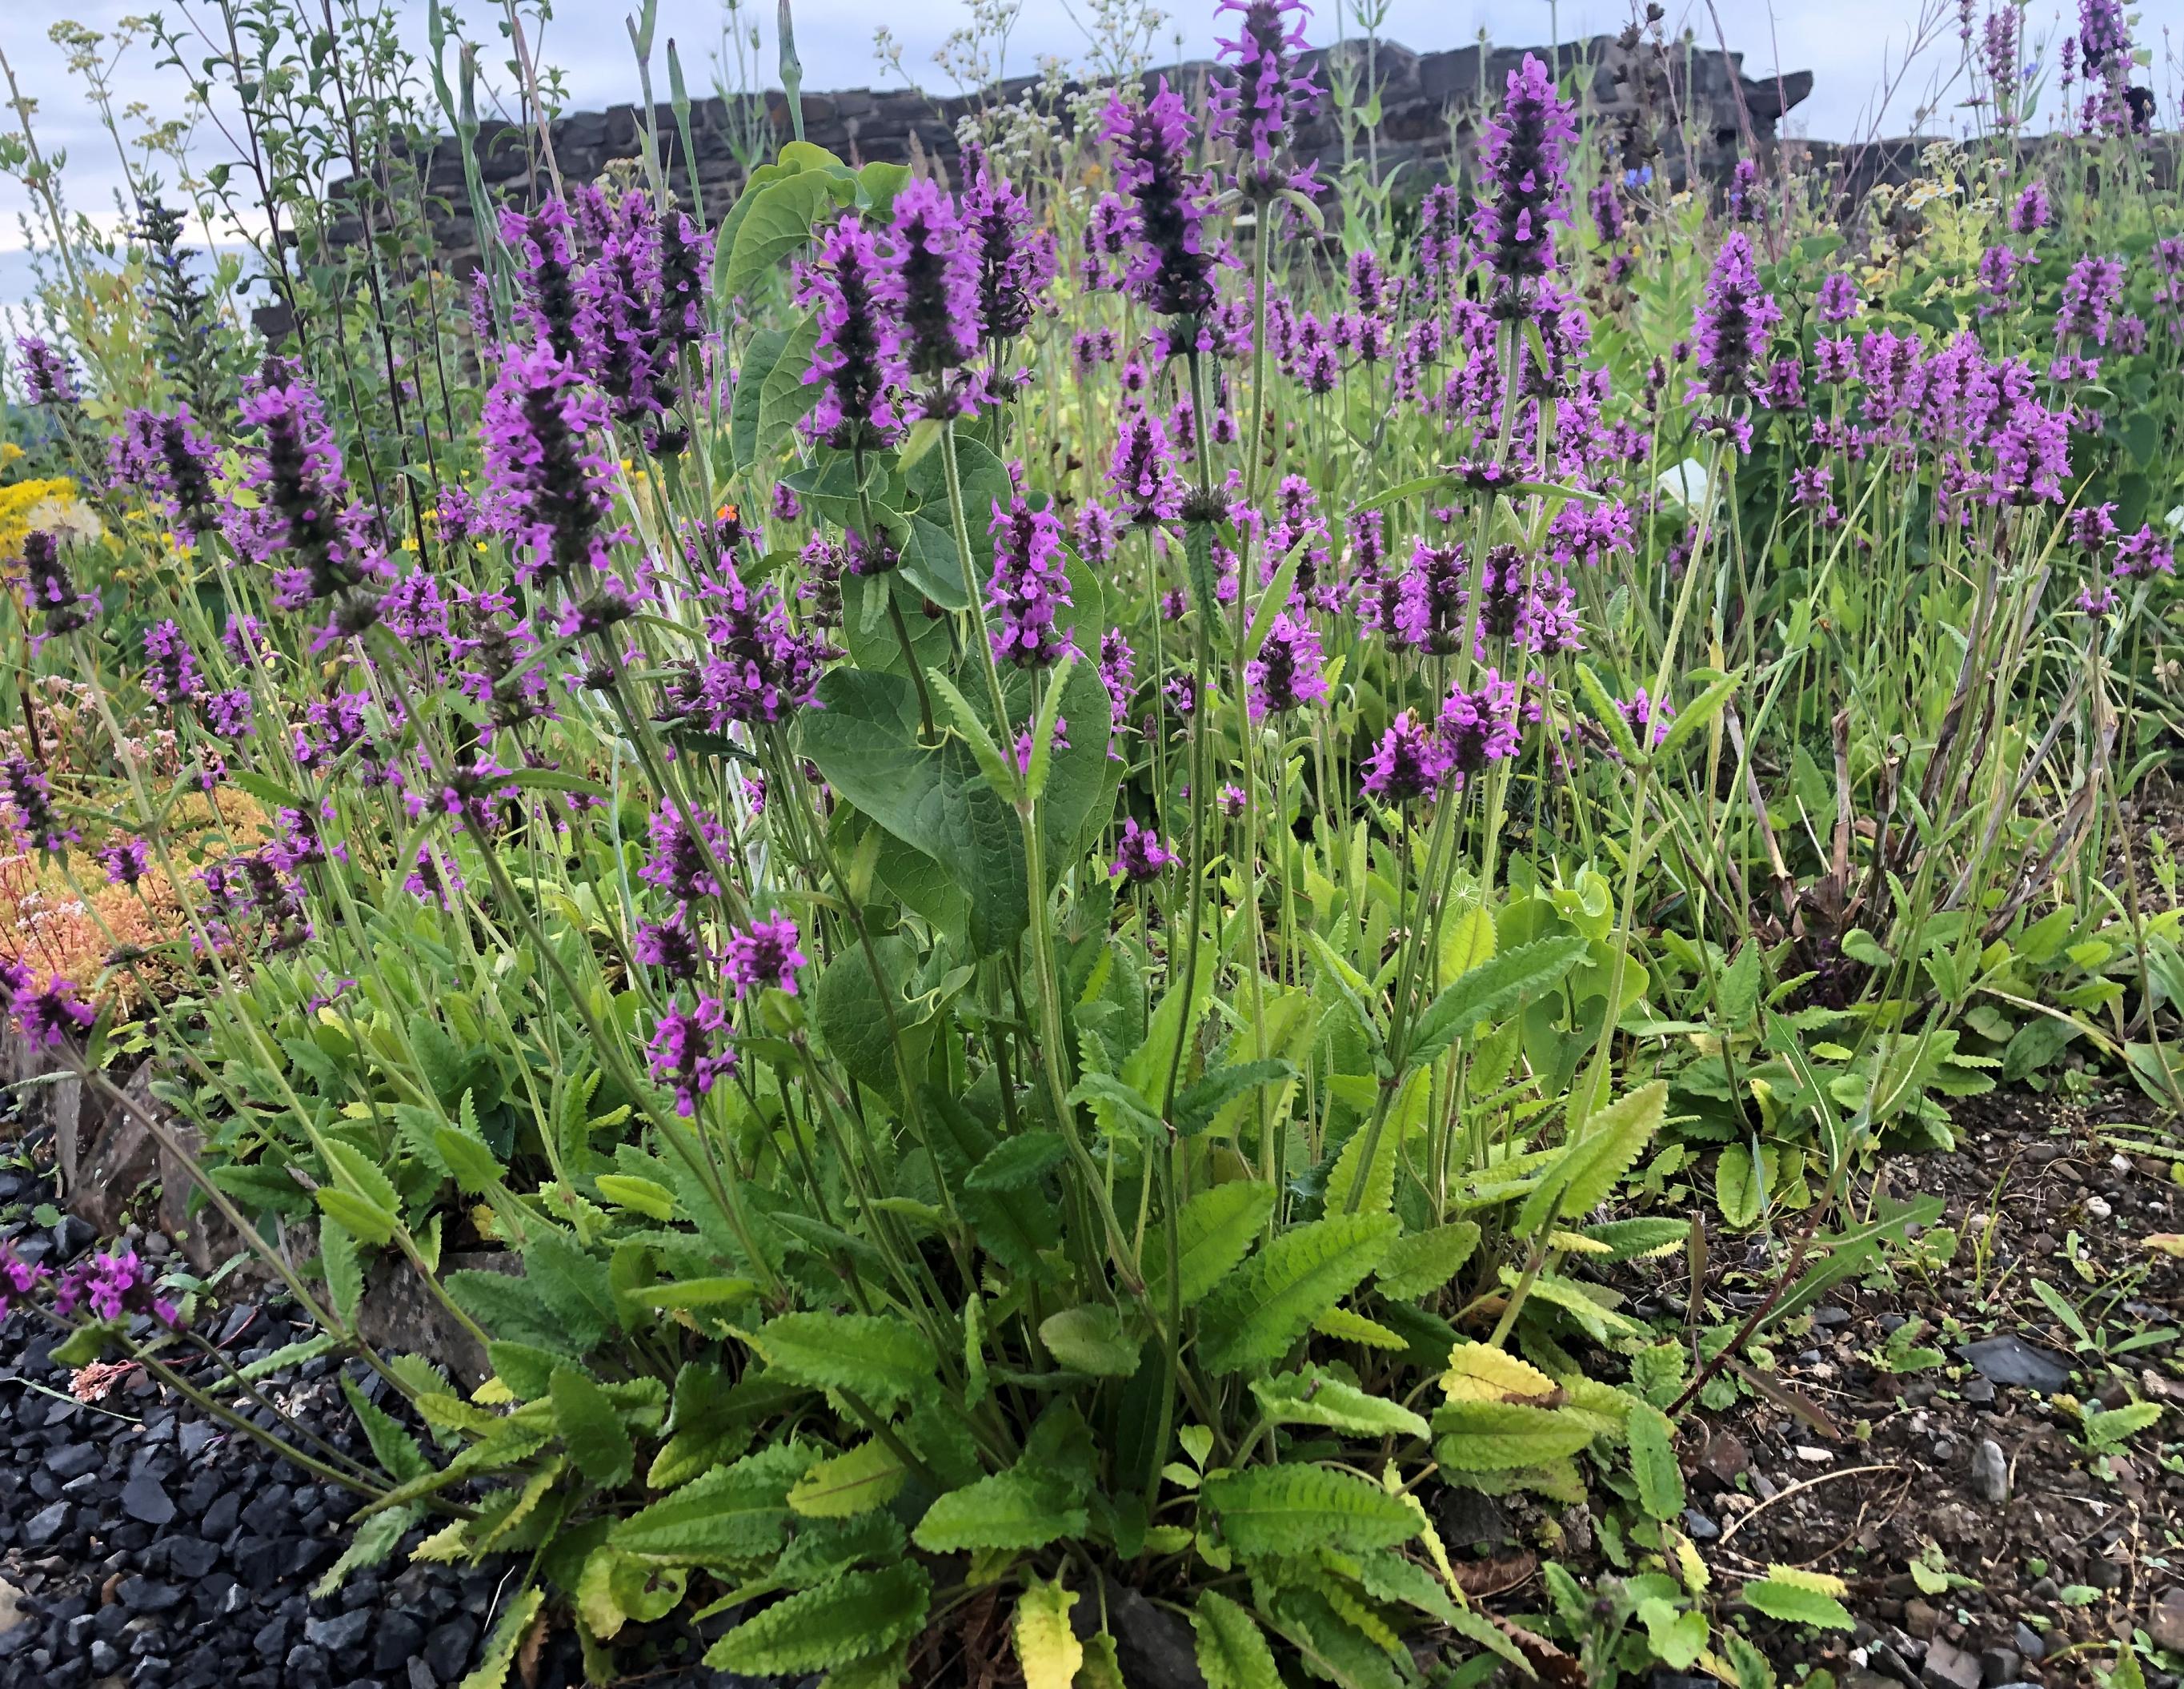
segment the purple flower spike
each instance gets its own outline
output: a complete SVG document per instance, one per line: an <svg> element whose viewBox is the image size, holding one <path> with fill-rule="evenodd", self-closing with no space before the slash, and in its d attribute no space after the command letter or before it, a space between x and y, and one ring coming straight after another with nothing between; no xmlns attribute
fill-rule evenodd
<svg viewBox="0 0 2184 1689"><path fill-rule="evenodd" d="M1017 494L1006 509L996 501L989 531L995 541L994 570L987 589L986 605L995 619L990 635L995 659L1027 667L1045 667L1059 661L1068 643L1054 626L1057 609L1072 603L1063 560L1061 523L1050 510L1034 510L1022 496Z"/></svg>
<svg viewBox="0 0 2184 1689"><path fill-rule="evenodd" d="M187 404L168 415L134 409L125 415L121 430L109 443L108 469L114 482L136 488L164 514L185 543L193 545L198 534L211 530L216 520L212 472L214 454L211 441L203 433Z"/></svg>
<svg viewBox="0 0 2184 1689"><path fill-rule="evenodd" d="M77 831L63 822L54 807L51 787L42 770L21 755L16 755L0 760L0 785L12 810L19 837L41 851L58 851L78 838Z"/></svg>
<svg viewBox="0 0 2184 1689"><path fill-rule="evenodd" d="M799 271L796 303L817 308L820 332L805 383L823 388L811 421L814 432L840 447L885 443L900 426L889 378L900 364L900 333L891 314L877 302L882 270L874 239L855 216L849 215L826 231L816 261Z"/></svg>
<svg viewBox="0 0 2184 1689"><path fill-rule="evenodd" d="M1451 777L1459 787L1493 762L1513 756L1518 744L1514 686L1488 669L1475 689L1453 688L1443 704L1437 725Z"/></svg>
<svg viewBox="0 0 2184 1689"><path fill-rule="evenodd" d="M1212 272L1221 259L1220 248L1204 229L1210 197L1203 182L1185 168L1191 123L1183 100L1162 77L1153 97L1142 105L1133 105L1117 94L1106 111L1105 137L1116 148L1115 177L1131 203L1126 285L1132 294L1156 312L1166 316L1201 316L1216 303Z"/></svg>
<svg viewBox="0 0 2184 1689"><path fill-rule="evenodd" d="M913 181L896 197L886 257L873 296L892 309L900 326L893 376L902 387L916 388L919 414L939 418L966 413L981 393L979 384L960 378L956 372L973 356L980 337L979 298L980 254L977 242L967 237L954 203L939 185L928 178Z"/></svg>
<svg viewBox="0 0 2184 1689"><path fill-rule="evenodd" d="M32 405L70 406L80 402L67 356L36 336L19 336L17 344L26 399Z"/></svg>
<svg viewBox="0 0 2184 1689"><path fill-rule="evenodd" d="M1180 516L1184 488L1175 471L1175 456L1162 421L1146 411L1131 414L1117 443L1107 481L1124 521L1133 526L1149 527Z"/></svg>
<svg viewBox="0 0 2184 1689"><path fill-rule="evenodd" d="M1117 854L1110 869L1110 878L1122 877L1139 884L1153 879L1179 859L1162 844L1156 831L1141 826L1134 817L1126 817L1117 844Z"/></svg>
<svg viewBox="0 0 2184 1689"><path fill-rule="evenodd" d="M963 219L977 261L977 311L986 339L998 343L1020 336L1032 322L1037 302L1057 273L1057 256L1053 234L1035 226L1028 199L1011 184L983 161L963 198Z"/></svg>
<svg viewBox="0 0 2184 1689"><path fill-rule="evenodd" d="M1284 611L1275 616L1258 656L1246 663L1247 700L1250 716L1253 720L1323 700L1329 690L1323 670L1323 655L1318 635L1306 618Z"/></svg>
<svg viewBox="0 0 2184 1689"><path fill-rule="evenodd" d="M31 531L22 539L28 605L42 614L39 640L71 633L88 625L101 610L99 595L78 590L61 555L58 537L45 531Z"/></svg>
<svg viewBox="0 0 2184 1689"><path fill-rule="evenodd" d="M579 304L572 260L572 222L566 204L553 199L529 215L508 207L500 213L500 237L517 259L520 295L518 318L536 339L543 340L558 356L574 364L582 356L577 323Z"/></svg>
<svg viewBox="0 0 2184 1689"><path fill-rule="evenodd" d="M108 873L109 883L117 886L134 886L150 869L152 858L148 845L142 839L120 838L111 842L97 853L98 860Z"/></svg>
<svg viewBox="0 0 2184 1689"><path fill-rule="evenodd" d="M718 997L701 997L694 1011L674 1006L660 1017L647 1050L649 1069L655 1079L673 1088L677 1114L687 1118L695 1116L700 1099L708 1095L719 1079L735 1071L739 1062L738 1054L727 1042L724 1006Z"/></svg>
<svg viewBox="0 0 2184 1689"><path fill-rule="evenodd" d="M1299 122L1317 114L1322 92L1308 72L1296 70L1295 55L1307 47L1302 24L1312 14L1301 0L1221 0L1216 13L1236 13L1242 21L1236 37L1217 39L1221 61L1234 67L1234 81L1217 81L1209 91L1212 132L1217 138L1233 142L1239 153L1236 187L1262 205L1284 188L1308 187L1310 176L1283 170L1278 162Z"/></svg>
<svg viewBox="0 0 2184 1689"><path fill-rule="evenodd" d="M1490 265L1502 283L1496 309L1505 313L1522 311L1516 297L1521 284L1552 271L1557 259L1552 224L1568 221L1565 201L1567 151L1578 139L1570 107L1559 98L1547 67L1528 53L1520 68L1508 74L1504 109L1491 120L1480 159L1490 189L1474 215L1474 228Z"/></svg>
<svg viewBox="0 0 2184 1689"><path fill-rule="evenodd" d="M1772 296L1761 293L1749 238L1740 230L1725 236L1715 260L1696 321L1696 364L1706 373L1705 391L1719 398L1752 393L1754 376L1765 363L1769 332L1782 315Z"/></svg>
<svg viewBox="0 0 2184 1689"><path fill-rule="evenodd" d="M764 989L777 989L790 995L797 995L796 970L808 965L808 959L800 949L800 934L794 922L775 911L771 917L730 934L724 958L724 973L738 998Z"/></svg>
<svg viewBox="0 0 2184 1689"><path fill-rule="evenodd" d="M339 451L319 397L289 360L270 357L247 385L240 411L243 424L259 431L259 445L247 455L243 484L257 495L249 507L231 500L226 516L227 533L240 554L276 569L276 602L289 609L339 594L390 571L370 542L366 515L354 503Z"/></svg>
<svg viewBox="0 0 2184 1689"><path fill-rule="evenodd" d="M96 1012L76 995L74 986L56 975L41 987L31 974L18 964L8 964L9 983L13 984L10 1009L25 1037L34 1047L51 1049L87 1034L97 1022Z"/></svg>
<svg viewBox="0 0 2184 1689"><path fill-rule="evenodd" d="M1419 723L1411 711L1406 710L1390 725L1368 762L1362 788L1384 803L1401 804L1436 793L1449 772L1450 757L1439 733Z"/></svg>
<svg viewBox="0 0 2184 1689"><path fill-rule="evenodd" d="M604 568L608 562L604 527L609 511L610 466L587 438L606 421L605 406L585 388L577 369L543 343L526 353L506 352L484 408L482 425L490 516L516 555L519 576L526 583L543 578L565 580L580 567Z"/></svg>

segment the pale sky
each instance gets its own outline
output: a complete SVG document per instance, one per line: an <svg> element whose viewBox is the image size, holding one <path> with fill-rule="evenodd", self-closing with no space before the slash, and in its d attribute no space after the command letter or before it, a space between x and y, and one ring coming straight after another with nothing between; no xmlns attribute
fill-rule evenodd
<svg viewBox="0 0 2184 1689"><path fill-rule="evenodd" d="M1839 141L1902 131L1940 86L1938 128L1955 119L1964 86L1947 86L1959 61L1954 0L1667 0L1671 31L1689 25L1709 48L1719 31L1753 76L1803 69L1815 73L1814 93L1790 116L1789 132ZM73 206L111 218L121 173L97 112L47 31L64 17L107 31L124 15L151 9L147 0L11 0L0 42L23 92L39 103L33 120L42 148L67 155L64 181ZM963 0L938 0L906 8L883 0L795 0L798 44L808 92L878 84L893 79L873 55L874 25L885 23L902 45L904 65L933 92L955 92L933 62L933 50L970 15ZM1465 45L1485 31L1497 44L1528 45L1615 31L1630 15L1629 0L1388 0L1381 35L1423 51ZM623 22L627 0L560 0L538 53L564 71L572 109L593 109L638 98L637 75ZM712 55L730 12L721 0L660 0L655 50L655 92L666 98L665 42L677 38L694 97L712 92ZM1077 54L1088 0L1023 0L1004 66L1011 74L1031 70L1041 53ZM2153 76L2164 127L2174 124L2176 42L2164 37L2184 30L2184 0L2148 0L2141 11L2137 39L2154 53ZM181 114L179 72L156 69L149 46L137 45L114 73L114 102L168 118ZM0 179L0 303L21 298L30 282L21 223L31 201L18 182ZM1210 55L1214 31L1210 0L1169 0L1155 57L1172 59L1179 31L1183 57ZM495 80L506 51L485 0L465 0ZM763 80L774 86L773 0L743 1L738 16L764 21ZM2058 0L2031 0L2026 25L2036 44L2064 27ZM406 39L423 52L426 0L392 0ZM1332 3L1320 7L1308 32L1315 44L1335 38L1338 19ZM164 0L170 17L217 18L205 0ZM207 126L192 151L208 161L227 153L223 138ZM1906 49L1922 36L1928 45L1905 72ZM1353 6L1347 33L1358 33Z"/></svg>

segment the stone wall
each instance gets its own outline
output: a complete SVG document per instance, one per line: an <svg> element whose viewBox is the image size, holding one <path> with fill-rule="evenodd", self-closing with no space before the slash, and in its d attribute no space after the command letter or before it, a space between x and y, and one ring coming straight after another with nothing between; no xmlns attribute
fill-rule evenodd
<svg viewBox="0 0 2184 1689"><path fill-rule="evenodd" d="M1469 148L1480 114L1498 107L1501 90L1527 51L1546 59L1548 48L1463 48L1424 54L1385 41L1375 49L1384 116L1373 142L1382 171L1401 169L1412 184L1444 178ZM1718 176L1742 150L1746 137L1762 148L1772 145L1781 114L1810 93L1809 71L1757 80L1742 75L1741 56L1671 43L1666 58L1675 103L1691 113L1692 145L1664 136L1662 169L1680 181L1691 170ZM805 137L851 163L925 159L954 177L958 164L956 125L974 106L1019 98L1034 85L1025 77L980 96L936 100L912 91L858 89L802 96ZM717 98L694 103L691 117L698 176L710 221L729 204L743 175L730 139L759 124L778 142L792 133L785 98L776 91L733 113ZM616 162L640 157L638 117L631 105L561 117L551 125L553 153L565 181L593 181ZM476 250L458 138L444 136L419 163L436 245L450 268L461 270ZM1562 45L1557 70L1578 77L1587 111L1610 121L1632 110L1636 78L1623 75L1631 56L1610 36ZM481 126L475 146L482 178L493 195L529 195L545 176L534 131L497 122ZM1324 117L1301 131L1298 148L1304 156L1339 163L1342 142L1331 120ZM688 192L671 108L659 106L655 125L676 190ZM1195 102L1214 66L1195 60L1161 72ZM330 233L337 244L360 239L363 226L354 215L337 219ZM1338 53L1362 58L1362 42L1306 54L1314 62ZM330 197L342 201L347 184L335 184Z"/></svg>

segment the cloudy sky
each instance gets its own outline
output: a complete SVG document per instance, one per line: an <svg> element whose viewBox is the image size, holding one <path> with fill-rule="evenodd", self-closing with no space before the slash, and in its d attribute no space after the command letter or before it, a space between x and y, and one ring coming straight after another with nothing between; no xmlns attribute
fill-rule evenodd
<svg viewBox="0 0 2184 1689"><path fill-rule="evenodd" d="M1858 139L1871 132L1902 132L1922 104L1937 99L1946 121L1964 89L1947 86L1958 59L1953 0L1668 0L1670 28L1691 27L1710 47L1719 29L1754 75L1806 68L1816 75L1814 96L1791 116L1791 131L1821 138ZM13 0L0 42L23 94L38 103L34 120L41 147L67 156L65 179L72 204L110 219L121 172L97 111L42 26L65 17L106 32L143 0ZM886 23L901 46L903 64L926 87L953 92L932 60L934 49L969 16L964 0L935 0L906 8L889 0L796 0L798 42L808 89L866 86L894 79L874 57L874 26ZM1528 44L1618 30L1629 14L1629 0L1389 0L1383 36L1424 50L1463 45L1484 32L1502 44ZM627 0L560 0L540 56L562 69L573 108L593 109L637 97L636 76L622 20ZM744 0L738 14L717 0L660 0L655 88L665 98L664 41L677 38L694 94L710 91L712 56L730 16L764 14L766 80L772 81L772 0ZM1089 0L1024 0L1008 45L1007 70L1028 71L1039 54L1080 53ZM151 47L141 44L122 57L112 74L113 103L166 118L181 114L178 72L157 69ZM33 208L19 183L0 179L0 302L22 298L30 281L21 220ZM1161 57L1172 56L1178 33L1184 57L1212 52L1211 0L1166 0L1172 16L1160 34ZM506 56L485 0L465 0L490 62ZM391 0L407 37L422 49L426 0ZM2030 33L2042 39L2059 28L2055 0L2031 0ZM222 137L203 128L192 149L207 162L227 152ZM1336 35L1333 4L1323 5L1310 32L1315 43ZM2157 90L2173 86L2164 42L2155 40ZM216 17L201 0L180 0L169 16ZM1924 39L1926 49L1904 69L1908 48ZM2148 25L2166 8L2163 0L2147 11Z"/></svg>

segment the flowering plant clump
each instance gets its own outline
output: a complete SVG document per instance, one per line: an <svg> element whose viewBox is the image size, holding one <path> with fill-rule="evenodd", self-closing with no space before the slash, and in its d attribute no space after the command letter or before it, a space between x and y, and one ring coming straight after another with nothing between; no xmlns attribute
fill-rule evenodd
<svg viewBox="0 0 2184 1689"><path fill-rule="evenodd" d="M350 187L372 246L343 254L281 147L268 153L265 334L230 321L154 220L114 237L142 262L93 264L58 208L49 293L12 356L0 534L14 686L0 689L0 997L29 1072L78 1079L145 1130L344 1366L364 1438L332 1448L172 1365L211 1289L118 1242L54 1270L0 1247L0 1315L58 1323L64 1360L118 1354L359 1499L336 1582L406 1554L506 1569L476 1684L564 1645L600 1683L676 1664L836 1685L1137 1682L1153 1625L1217 1689L1708 1673L1765 1689L1819 1585L1710 1575L1685 1508L1675 1419L1753 1391L1814 1301L1942 1215L1922 1156L1956 1146L1955 1101L2004 1083L2184 1108L2174 863L2137 806L2171 772L2184 224L2145 143L2129 20L2086 0L2059 136L2020 150L2043 93L2014 14L1964 20L1973 136L1925 153L1919 181L1852 204L1786 156L1699 178L1638 24L1606 148L1580 120L1577 60L1523 55L1447 179L1384 155L1373 42L1340 47L1297 0L1222 0L1219 59L1202 81L1117 55L983 108L946 155L858 161L757 134L733 196L694 164L682 81L600 181L568 177L519 31L523 172L464 175L476 276L450 287L424 213L367 169ZM390 55L359 84L345 52L268 31L218 95L274 125L292 47L376 124L393 88L435 87L462 136L471 96ZM1502 1497L1564 1557L1505 1597L1451 1526L1468 1493ZM430 1298L460 1353L403 1356L367 1339L366 1285ZM1724 1236L1760 1289L1729 1313L1698 1272Z"/></svg>

